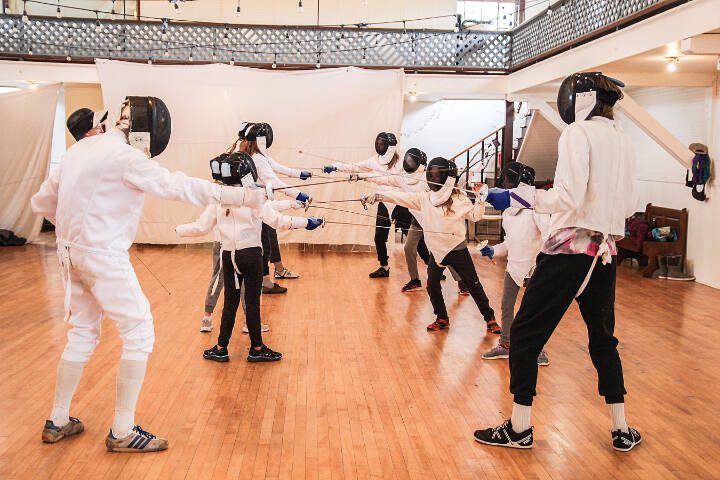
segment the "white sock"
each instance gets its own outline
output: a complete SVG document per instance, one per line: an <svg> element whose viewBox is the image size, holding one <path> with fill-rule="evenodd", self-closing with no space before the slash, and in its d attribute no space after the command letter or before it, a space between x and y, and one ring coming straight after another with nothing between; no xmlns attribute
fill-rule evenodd
<svg viewBox="0 0 720 480"><path fill-rule="evenodd" d="M121 438L129 435L132 429L135 424L134 417L137 400L142 386L146 370L147 360L135 360L121 359L117 374L115 415L112 429L113 435L117 438Z"/></svg>
<svg viewBox="0 0 720 480"><path fill-rule="evenodd" d="M515 433L521 433L527 430L531 427L531 406L526 406L515 403L513 403L513 408L511 418L512 428Z"/></svg>
<svg viewBox="0 0 720 480"><path fill-rule="evenodd" d="M625 414L624 403L614 403L608 405L610 412L613 426L612 429L614 431L619 429L626 433L630 432L626 421Z"/></svg>
<svg viewBox="0 0 720 480"><path fill-rule="evenodd" d="M76 389L83 372L85 362L77 362L66 360L61 358L58 367L57 373L55 394L52 412L50 418L56 426L65 426L69 421L69 408Z"/></svg>
<svg viewBox="0 0 720 480"><path fill-rule="evenodd" d="M262 286L266 288L271 288L274 286L274 282L271 276L269 275L267 275L263 277L263 281Z"/></svg>

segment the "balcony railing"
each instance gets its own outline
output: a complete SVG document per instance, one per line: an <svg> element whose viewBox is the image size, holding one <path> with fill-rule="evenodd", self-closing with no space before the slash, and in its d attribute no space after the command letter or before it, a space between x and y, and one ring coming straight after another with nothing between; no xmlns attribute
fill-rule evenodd
<svg viewBox="0 0 720 480"><path fill-rule="evenodd" d="M221 62L280 68L299 68L332 66L401 67L411 71L446 71L462 73L505 73L519 69L577 44L691 0L563 0L562 5L536 17L510 32L403 30L360 28L260 26L178 22L172 23L76 18L31 17L24 22L19 15L0 15L0 58L23 58L27 60L60 60L92 62L94 58L180 63L197 62Z"/></svg>

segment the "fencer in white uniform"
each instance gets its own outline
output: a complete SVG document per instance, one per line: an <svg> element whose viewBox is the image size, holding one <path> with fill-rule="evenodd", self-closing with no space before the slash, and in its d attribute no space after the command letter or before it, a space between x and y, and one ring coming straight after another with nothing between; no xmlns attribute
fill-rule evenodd
<svg viewBox="0 0 720 480"><path fill-rule="evenodd" d="M221 186L209 181L189 177L180 172L172 173L149 158L163 152L170 135L170 116L163 102L155 97L128 97L121 108L120 120L107 133L84 138L68 150L60 166L54 170L31 201L33 211L56 224L57 247L65 288L65 317L71 325L66 345L59 363L53 411L43 430L43 441L51 443L84 430L82 422L69 415L70 404L84 367L99 342L102 318L105 314L114 320L123 343L121 358L117 376L117 391L114 422L106 441L108 451L141 452L164 450L169 443L141 429L134 421L135 406L144 378L148 356L153 349L154 327L149 302L143 293L128 256L128 250L135 237L146 193L165 198L200 205L219 203L243 206L257 206L265 202L264 190Z"/></svg>

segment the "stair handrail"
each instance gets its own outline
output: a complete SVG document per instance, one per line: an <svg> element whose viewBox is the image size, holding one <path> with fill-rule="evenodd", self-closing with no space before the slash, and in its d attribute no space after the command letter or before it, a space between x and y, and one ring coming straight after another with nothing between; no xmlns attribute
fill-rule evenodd
<svg viewBox="0 0 720 480"><path fill-rule="evenodd" d="M505 128L505 126L501 126L484 137L463 150L449 159L453 161L470 150L483 142L489 138L495 135L499 132Z"/></svg>

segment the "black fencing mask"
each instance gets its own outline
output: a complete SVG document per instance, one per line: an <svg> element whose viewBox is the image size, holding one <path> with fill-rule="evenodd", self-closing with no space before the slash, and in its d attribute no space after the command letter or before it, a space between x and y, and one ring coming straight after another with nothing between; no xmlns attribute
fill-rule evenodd
<svg viewBox="0 0 720 480"><path fill-rule="evenodd" d="M211 174L213 179L221 182L226 185L240 185L244 187L248 187L255 186L258 178L256 167L251 157L246 152L237 152L229 154L224 153L210 161Z"/></svg>
<svg viewBox="0 0 720 480"><path fill-rule="evenodd" d="M107 110L95 112L88 108L81 108L70 115L67 120L66 125L71 134L76 141L81 140L91 130L99 126L106 121L108 114Z"/></svg>
<svg viewBox="0 0 720 480"><path fill-rule="evenodd" d="M267 123L254 123L249 126L245 132L245 139L249 141L257 141L259 137L265 137L265 148L270 148L273 142L273 131L271 126Z"/></svg>
<svg viewBox="0 0 720 480"><path fill-rule="evenodd" d="M558 92L557 105L561 117L565 123L570 124L577 120L581 121L586 120L600 102L612 107L619 99L617 92L605 90L599 87L599 79L604 78L621 88L625 86L622 81L606 76L599 72L573 73L563 81Z"/></svg>
<svg viewBox="0 0 720 480"><path fill-rule="evenodd" d="M535 179L535 172L533 168L518 162L509 162L503 169L498 180L498 186L508 189L511 188L516 188L521 183L529 185L534 185Z"/></svg>
<svg viewBox="0 0 720 480"><path fill-rule="evenodd" d="M410 148L405 154L403 161L403 168L406 173L412 173L416 172L421 165L427 165L427 158L426 154L417 148Z"/></svg>
<svg viewBox="0 0 720 480"><path fill-rule="evenodd" d="M376 136L375 145L375 150L378 155L382 156L386 154L390 146L397 146L397 139L395 135L391 133L385 132L381 132Z"/></svg>
<svg viewBox="0 0 720 480"><path fill-rule="evenodd" d="M435 191L439 191L445 183L449 177L457 178L457 166L453 161L440 157L436 157L428 163L426 171L426 178L430 190Z"/></svg>
<svg viewBox="0 0 720 480"><path fill-rule="evenodd" d="M238 133L239 140L246 140L246 136L249 129L253 124L248 122L243 122Z"/></svg>
<svg viewBox="0 0 720 480"><path fill-rule="evenodd" d="M156 97L144 96L129 96L124 99L130 107L129 123L123 126L129 127L128 138L130 145L142 151L150 157L154 157L162 153L168 145L171 134L171 117L168 109L162 100Z"/></svg>

